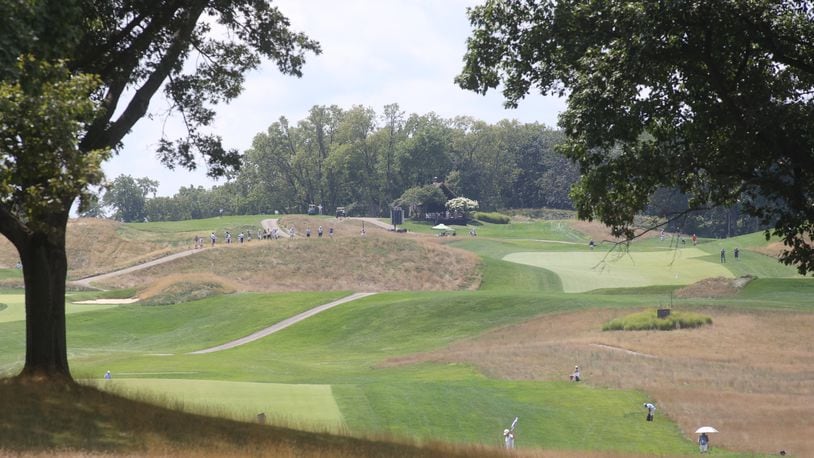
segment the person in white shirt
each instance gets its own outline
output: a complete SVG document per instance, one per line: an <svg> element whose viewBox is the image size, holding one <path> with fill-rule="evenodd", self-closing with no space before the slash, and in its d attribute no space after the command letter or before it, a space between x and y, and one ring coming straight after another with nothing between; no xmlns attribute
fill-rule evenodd
<svg viewBox="0 0 814 458"><path fill-rule="evenodd" d="M654 415L655 409L656 411L656 407L654 404L650 403L644 403L644 406L647 410L647 414L646 421L653 421Z"/></svg>
<svg viewBox="0 0 814 458"><path fill-rule="evenodd" d="M579 366L575 366L574 372L571 374L570 379L572 381L579 382L581 379L580 369Z"/></svg>

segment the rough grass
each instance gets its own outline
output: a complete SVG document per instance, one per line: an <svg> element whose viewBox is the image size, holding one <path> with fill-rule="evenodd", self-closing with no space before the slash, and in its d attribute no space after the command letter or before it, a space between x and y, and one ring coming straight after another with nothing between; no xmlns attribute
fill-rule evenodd
<svg viewBox="0 0 814 458"><path fill-rule="evenodd" d="M197 274L173 274L163 277L148 285L138 292L139 304L144 305L165 305L182 303L202 299L207 297L233 293L237 290L232 281L212 274L204 273Z"/></svg>
<svg viewBox="0 0 814 458"><path fill-rule="evenodd" d="M204 249L194 255L108 280L104 284L112 288L135 287L152 284L173 274L182 274L192 277L206 273L228 281L230 286L240 291L323 291L352 289L358 291L433 290L475 289L480 282L479 262L476 256L465 251L449 247L431 238L414 237L370 228L366 237L350 236L347 232L357 233L350 223L345 221L341 231L332 239L303 238L254 241L241 245L235 244Z"/></svg>
<svg viewBox="0 0 814 458"><path fill-rule="evenodd" d="M658 318L656 309L652 309L630 314L622 317L616 318L602 325L602 331L634 331L657 330L668 331L682 329L695 328L712 324L712 320L710 317L697 313L692 312L671 310L670 315L664 318Z"/></svg>
<svg viewBox="0 0 814 458"><path fill-rule="evenodd" d="M565 380L574 364L580 364L584 382L591 385L646 391L659 407L659 415L665 415L677 423L686 436L694 437L692 432L701 425L714 425L721 433L713 436L714 444L736 450L769 453L786 450L795 456L814 456L814 442L810 438L810 418L814 418L814 382L809 372L814 365L814 350L810 337L814 324L814 314L802 312L783 312L760 310L742 311L710 307L701 311L713 318L715 324L696 329L683 329L667 333L655 331L609 333L600 331L602 323L627 312L623 310L594 310L548 315L457 342L440 351L415 355L408 362L466 363L478 367L488 377L512 380Z"/></svg>
<svg viewBox="0 0 814 458"><path fill-rule="evenodd" d="M704 298L727 297L733 297L740 292L742 288L749 284L754 278L750 276L746 276L733 279L718 277L705 279L682 288L675 290L675 296L681 298L689 298L693 297Z"/></svg>

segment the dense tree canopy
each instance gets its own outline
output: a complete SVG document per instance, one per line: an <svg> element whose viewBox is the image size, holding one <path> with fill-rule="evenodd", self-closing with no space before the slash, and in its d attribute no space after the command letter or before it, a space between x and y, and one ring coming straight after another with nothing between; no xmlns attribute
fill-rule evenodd
<svg viewBox="0 0 814 458"><path fill-rule="evenodd" d="M65 231L70 208L77 197L83 197L80 212L90 207L88 187L101 183L100 163L114 151L138 120L147 114L150 101L162 88L174 112L180 112L187 131L182 139L160 139L159 158L165 165L195 168L197 160L205 161L210 176L221 176L240 164L239 152L223 147L219 137L203 130L214 120L214 105L235 98L242 90L243 75L265 59L274 62L282 73L299 76L307 52L319 52L319 45L304 35L290 30L288 20L265 0L198 0L185 2L169 0L52 0L32 1L0 0L0 217L0 232L16 246L21 258L26 289L26 358L23 377L70 380L65 335L64 299L67 264L65 253Z"/></svg>
<svg viewBox="0 0 814 458"><path fill-rule="evenodd" d="M314 106L305 119L293 123L283 117L255 137L251 148L246 152L241 169L229 183L196 193L195 213L184 209L190 203L191 189L184 189L174 198L148 199L147 216L151 221L216 215L221 208L228 214L305 212L309 204L319 204L328 212L339 206L356 215L387 216L394 201L411 208L417 204L415 193L437 180L443 181L458 195L478 200L482 209L549 207L572 209L567 190L578 177L575 165L554 150L562 138L561 133L541 125L504 121L492 125L466 117L444 119L434 114L406 114L395 104L385 106L382 115L370 108L357 106L345 110L335 106ZM421 193L426 199L422 211L444 211L444 193Z"/></svg>
<svg viewBox="0 0 814 458"><path fill-rule="evenodd" d="M148 217L145 210L147 197L151 194L155 195L159 182L146 178L134 178L128 175L121 175L111 182L103 197L103 203L108 206L114 209L113 218L126 222L138 222L143 221Z"/></svg>
<svg viewBox="0 0 814 458"><path fill-rule="evenodd" d="M491 0L469 11L473 28L458 83L464 88L484 93L501 85L508 106L514 106L531 91L568 96L568 107L559 120L568 139L561 150L579 163L583 176L572 194L581 218L599 218L623 233L636 215L646 207L652 194L661 187L671 187L689 196L689 209L736 204L772 228L788 247L781 260L798 266L801 273L814 271L814 247L810 241L814 223L814 92L814 6L808 1L740 0L654 2L562 0Z"/></svg>

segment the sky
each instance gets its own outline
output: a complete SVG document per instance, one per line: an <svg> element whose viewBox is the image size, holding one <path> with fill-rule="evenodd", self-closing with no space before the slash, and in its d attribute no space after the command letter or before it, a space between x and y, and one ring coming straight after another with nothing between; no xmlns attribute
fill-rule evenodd
<svg viewBox="0 0 814 458"><path fill-rule="evenodd" d="M462 70L462 60L471 29L465 10L481 2L472 0L278 0L273 2L290 20L292 29L303 32L321 43L322 55L308 55L301 78L281 75L272 62L266 62L258 69L247 74L243 93L227 105L219 105L215 122L209 131L222 136L225 147L244 151L250 147L253 139L283 115L293 124L305 118L309 109L316 105L337 105L345 110L360 104L382 114L384 105L397 103L406 114L425 114L433 112L446 119L465 114L492 124L506 118L526 123L538 122L555 128L558 114L566 107L564 100L533 93L526 97L517 109L504 109L500 91L491 91L485 96L461 89L454 84L454 78ZM204 163L194 173L180 169L170 170L161 164L154 153L163 130L171 139L181 135L180 125L177 118L165 119L166 103L158 93L150 106L150 116L141 120L124 140L122 151L103 166L110 181L123 174L137 178L146 177L159 182L158 196L173 196L181 186L211 186L224 183L207 178Z"/></svg>

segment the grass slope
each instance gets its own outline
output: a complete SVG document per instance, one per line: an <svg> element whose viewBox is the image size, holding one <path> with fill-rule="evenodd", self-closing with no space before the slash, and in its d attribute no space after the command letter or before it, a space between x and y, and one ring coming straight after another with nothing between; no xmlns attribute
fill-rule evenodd
<svg viewBox="0 0 814 458"><path fill-rule="evenodd" d="M552 270L502 261L517 251L561 258L598 255L587 248L587 237L561 222L535 222L522 225L480 225L477 237L445 238L442 242L480 255L483 279L480 291L390 292L344 304L264 339L226 351L194 356L185 352L239 337L343 293L237 294L163 307L125 306L68 317L70 363L75 375L94 379L110 369L115 381L168 397L150 400L167 405L178 403L204 411L242 416L257 406L265 410L294 410L305 415L294 420L332 423L339 415L350 432L497 446L500 432L516 416L520 416L519 446L544 447L577 457L595 450L653 455L689 454L698 449L675 424L661 414L655 423L645 423L641 403L649 398L639 391L620 391L592 385L537 380L531 371L523 381L494 371L488 376L475 364L425 359L421 355L450 348L464 348L483 335L580 311L618 310L625 312L662 301L670 287L596 291L590 294L567 294L566 280ZM150 433L141 422L161 413L145 412L129 423L113 418L109 406L119 401L82 389L82 400L66 392L57 397L6 386L3 399L15 404L0 414L0 442L19 449L69 447L91 450L145 450L153 446L143 438L160 437L159 443L200 444L180 424L194 417L167 414ZM765 313L772 309L811 311L811 281L760 279L753 282L735 298L678 301L681 306L725 310L747 306ZM243 220L226 218L188 223L152 223L122 227L122 238L136 243L183 244L194 231L241 226ZM9 374L20 367L24 338L22 321L0 322L0 369ZM295 255L316 263L337 262L336 251L320 251L314 240L292 243L283 257L299 269L290 273L301 286L314 279L313 271L290 259ZM348 451L346 439L301 435L287 440L298 454L328 446ZM788 269L770 265L771 258L749 252L734 269L762 269L763 273L788 276ZM226 443L265 444L248 425L241 443L238 427L229 425L225 434L212 436L215 448ZM717 241L705 241L691 252L700 265L719 267ZM672 251L657 239L638 242L636 258L659 259ZM393 239L371 241L349 235L348 242L377 254L386 255ZM44 409L64 403L65 411L84 412L76 425L66 425L65 417ZM381 456L422 454L413 448L375 448ZM231 264L222 274L240 276L252 262ZM34 419L42 414L61 418L36 429ZM207 402L181 399L188 386ZM653 266L640 261L637 275L652 275ZM249 248L228 250L244 255L258 250L259 242ZM35 429L32 440L16 438L24 429ZM134 403L116 407L139 416ZM756 240L725 240L749 248ZM558 374L571 360L546 369ZM348 234L358 234L352 220L346 220ZM437 259L426 252L422 256L437 269ZM341 261L344 268L355 255L352 249ZM266 398L280 403L284 397L289 406L264 404ZM308 223L319 220L301 217L295 223ZM431 454L454 456L455 449ZM224 265L218 258L203 267ZM207 438L208 427L201 427L199 434ZM715 456L731 455L716 448ZM602 357L590 352L584 360ZM488 348L480 359L490 359ZM149 398L155 394L128 394Z"/></svg>

